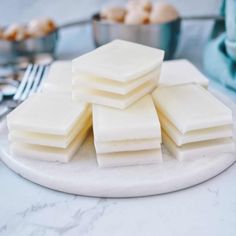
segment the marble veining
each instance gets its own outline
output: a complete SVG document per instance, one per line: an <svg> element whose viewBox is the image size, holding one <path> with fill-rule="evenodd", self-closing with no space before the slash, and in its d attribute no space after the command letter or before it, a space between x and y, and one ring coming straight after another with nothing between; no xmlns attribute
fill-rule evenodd
<svg viewBox="0 0 236 236"><path fill-rule="evenodd" d="M4 224L0 226L0 233L4 234L13 235L18 232L22 235L26 234L30 230L32 233L29 235L64 235L72 231L79 232L79 235L86 235L93 231L96 222L100 220L104 215L109 208L113 207L116 203L111 201L109 204L107 199L96 199L95 204L82 208L74 208L72 213L69 215L66 213L66 209L69 208L68 204L73 204L77 200L77 196L71 196L70 201L66 200L62 202L50 202L40 203L34 204L21 211L17 212L11 219ZM57 216L53 214L48 214L53 217L49 220L48 217L43 220L38 220L36 215L47 215L49 211L53 211L55 208L59 208L66 216L68 215L67 220L58 220ZM15 224L17 221L17 227Z"/></svg>

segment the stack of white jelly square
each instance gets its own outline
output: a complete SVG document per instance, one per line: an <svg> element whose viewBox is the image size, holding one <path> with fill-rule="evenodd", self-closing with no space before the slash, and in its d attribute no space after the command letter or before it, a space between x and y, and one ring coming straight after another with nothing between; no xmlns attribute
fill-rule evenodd
<svg viewBox="0 0 236 236"><path fill-rule="evenodd" d="M182 85L167 87L158 87L153 93L153 97L158 113L161 122L163 143L170 152L179 160L184 160L193 157L200 157L209 154L214 154L234 151L234 144L232 138L233 134L232 119L232 111L200 85L190 84L186 85Z"/></svg>
<svg viewBox="0 0 236 236"><path fill-rule="evenodd" d="M69 99L65 99L65 97L53 96L38 93L31 96L7 116L7 121L9 132L9 139L11 143L10 148L12 153L17 155L45 161L51 161L68 162L73 156L78 149L85 138L92 124L91 111L91 106L85 103L74 103Z"/></svg>
<svg viewBox="0 0 236 236"><path fill-rule="evenodd" d="M159 120L155 108L154 104L150 95L147 95L124 110L117 109L100 105L93 105L93 119L94 141L97 154L97 159L99 166L104 167L145 164L162 162L161 141L161 132Z"/></svg>
<svg viewBox="0 0 236 236"><path fill-rule="evenodd" d="M73 83L72 94L74 100L83 100L87 102L123 109L124 109L153 90L157 84L164 55L164 52L161 50L130 42L119 40L114 40L112 42L100 47L93 51L77 58L72 61L72 70L73 74L72 85Z"/></svg>

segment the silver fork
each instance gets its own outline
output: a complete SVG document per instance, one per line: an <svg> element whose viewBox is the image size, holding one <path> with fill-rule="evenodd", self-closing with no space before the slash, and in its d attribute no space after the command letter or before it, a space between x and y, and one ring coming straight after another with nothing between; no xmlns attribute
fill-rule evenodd
<svg viewBox="0 0 236 236"><path fill-rule="evenodd" d="M21 103L25 100L32 94L38 92L40 92L42 88L43 81L46 77L48 70L49 66L48 65L28 64L27 68L20 84L12 100L11 100L6 103L6 107L5 111L0 114L0 120L5 117L8 113L14 109Z"/></svg>

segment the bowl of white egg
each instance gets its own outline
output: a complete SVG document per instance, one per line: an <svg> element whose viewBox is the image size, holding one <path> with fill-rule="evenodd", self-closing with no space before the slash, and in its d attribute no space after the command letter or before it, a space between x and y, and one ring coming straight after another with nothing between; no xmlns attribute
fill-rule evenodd
<svg viewBox="0 0 236 236"><path fill-rule="evenodd" d="M178 12L175 7L167 3L161 2L152 3L150 0L129 0L125 7L109 6L104 7L99 13L94 15L92 19L93 35L94 41L96 46L100 46L109 42L115 39L121 39L130 41L165 50L165 59L171 59L175 52L178 42L180 31L181 19Z"/></svg>
<svg viewBox="0 0 236 236"><path fill-rule="evenodd" d="M57 38L58 36L56 24L49 18L43 18L41 19L35 19L26 24L22 24L14 23L10 25L0 28L0 47L1 59L3 58L7 61L14 60L18 56L27 56L29 57L39 53L48 53L53 54L55 50Z"/></svg>

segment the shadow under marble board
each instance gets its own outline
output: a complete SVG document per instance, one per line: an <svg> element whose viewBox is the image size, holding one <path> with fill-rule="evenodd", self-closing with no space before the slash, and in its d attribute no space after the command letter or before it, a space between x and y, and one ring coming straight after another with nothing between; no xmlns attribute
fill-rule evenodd
<svg viewBox="0 0 236 236"><path fill-rule="evenodd" d="M235 153L228 153L211 156L207 156L186 161L179 162L175 159L163 148L164 153L163 156L165 161L161 164L123 167L109 168L98 168L96 161L96 156L93 144L93 138L91 134L84 143L72 161L68 163L48 162L39 161L11 155L9 151L9 145L7 137L8 133L5 121L0 123L0 156L2 160L8 167L21 176L35 183L51 189L73 194L97 197L134 197L154 195L171 192L187 188L203 182L221 173L236 161L236 157ZM233 115L236 111L235 104L223 95L215 91L211 91L233 110Z"/></svg>

